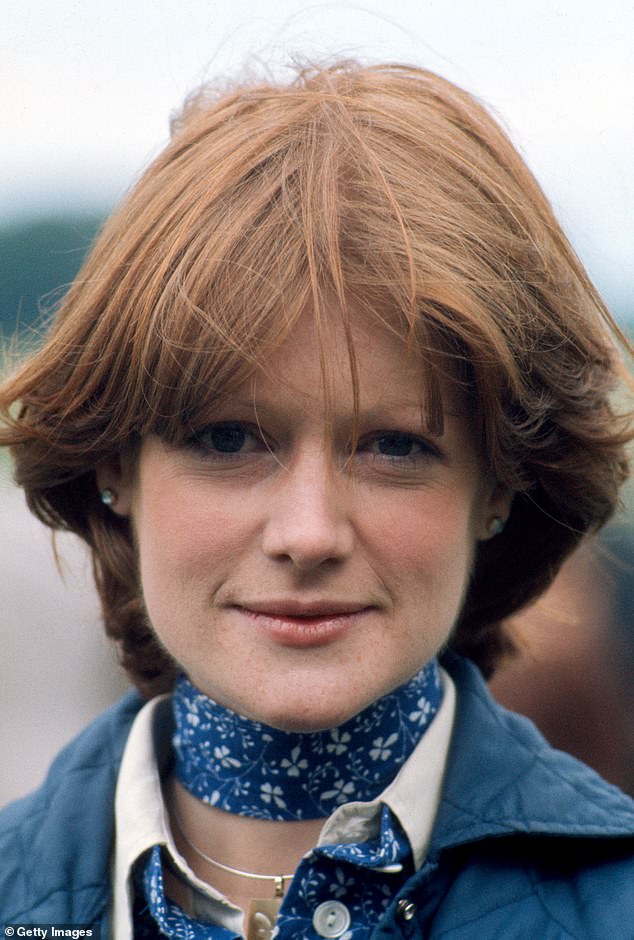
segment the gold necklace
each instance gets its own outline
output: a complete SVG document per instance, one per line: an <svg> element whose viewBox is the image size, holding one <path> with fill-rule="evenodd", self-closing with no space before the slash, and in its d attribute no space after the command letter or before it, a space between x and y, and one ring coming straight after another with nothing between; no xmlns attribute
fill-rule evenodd
<svg viewBox="0 0 634 940"><path fill-rule="evenodd" d="M185 832L183 824L174 806L172 811L179 833L191 850L202 859L213 866L227 873L252 880L273 882L274 894L272 898L254 898L250 900L247 916L247 940L269 940L284 896L285 883L293 878L293 874L268 875L249 872L231 867L212 858L202 851L189 837Z"/></svg>

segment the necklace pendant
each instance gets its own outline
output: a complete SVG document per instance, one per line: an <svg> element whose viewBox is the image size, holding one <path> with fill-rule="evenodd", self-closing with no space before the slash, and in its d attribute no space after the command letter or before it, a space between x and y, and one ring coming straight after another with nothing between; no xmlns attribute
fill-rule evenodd
<svg viewBox="0 0 634 940"><path fill-rule="evenodd" d="M247 912L246 935L246 940L270 940L283 897L278 896L270 899L251 899Z"/></svg>

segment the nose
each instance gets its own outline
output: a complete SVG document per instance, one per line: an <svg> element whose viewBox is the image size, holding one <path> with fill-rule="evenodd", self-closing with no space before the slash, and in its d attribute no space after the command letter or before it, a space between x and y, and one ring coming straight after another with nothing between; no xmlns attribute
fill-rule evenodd
<svg viewBox="0 0 634 940"><path fill-rule="evenodd" d="M308 572L315 570L325 563L342 561L351 554L354 543L354 530L350 514L348 482L320 449L311 453L300 455L288 466L280 469L269 506L263 536L263 550L268 557L277 560L290 560L299 571Z"/></svg>

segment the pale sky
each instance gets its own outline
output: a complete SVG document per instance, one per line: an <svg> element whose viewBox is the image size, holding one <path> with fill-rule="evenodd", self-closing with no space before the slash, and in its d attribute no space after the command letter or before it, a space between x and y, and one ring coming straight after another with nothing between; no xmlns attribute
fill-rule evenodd
<svg viewBox="0 0 634 940"><path fill-rule="evenodd" d="M612 303L623 305L634 287L634 0L414 0L308 3L297 0L0 0L0 223L22 215L83 206L109 209L166 140L168 117L190 90L207 77L236 72L250 56L281 66L295 53L317 59L340 54L375 60L407 61L430 67L478 94L500 117L532 167L596 283Z"/></svg>

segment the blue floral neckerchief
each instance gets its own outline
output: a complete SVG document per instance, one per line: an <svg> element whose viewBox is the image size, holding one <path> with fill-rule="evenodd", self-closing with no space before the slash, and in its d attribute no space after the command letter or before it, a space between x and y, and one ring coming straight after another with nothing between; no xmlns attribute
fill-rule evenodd
<svg viewBox="0 0 634 940"><path fill-rule="evenodd" d="M176 727L173 739L176 777L190 793L205 802L231 813L279 821L327 818L340 805L353 801L369 802L376 798L394 778L415 747L438 710L443 695L438 665L435 659L424 666L413 678L338 727L323 731L306 733L282 731L241 716L218 704L198 690L183 675L177 680L173 697L173 709Z"/></svg>

